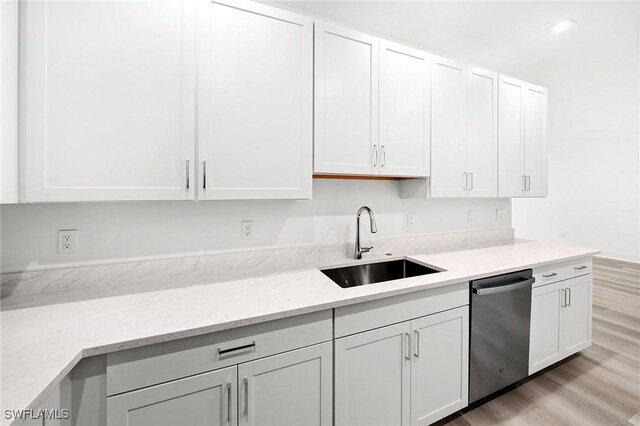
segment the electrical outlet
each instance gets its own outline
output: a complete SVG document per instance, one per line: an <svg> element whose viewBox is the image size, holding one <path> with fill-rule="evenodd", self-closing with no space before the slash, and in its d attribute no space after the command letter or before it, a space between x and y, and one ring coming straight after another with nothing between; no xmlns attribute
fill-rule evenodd
<svg viewBox="0 0 640 426"><path fill-rule="evenodd" d="M408 213L407 216L407 228L414 228L415 226L415 213Z"/></svg>
<svg viewBox="0 0 640 426"><path fill-rule="evenodd" d="M473 218L474 212L472 211L468 211L468 223L472 223L473 222Z"/></svg>
<svg viewBox="0 0 640 426"><path fill-rule="evenodd" d="M565 232L563 231L562 230L559 234L560 238L565 238Z"/></svg>
<svg viewBox="0 0 640 426"><path fill-rule="evenodd" d="M252 239L253 233L253 221L242 221L241 224L241 239L245 240Z"/></svg>
<svg viewBox="0 0 640 426"><path fill-rule="evenodd" d="M502 209L496 209L496 220L499 221L503 220L504 216L504 210Z"/></svg>
<svg viewBox="0 0 640 426"><path fill-rule="evenodd" d="M58 234L58 254L71 254L76 253L77 230L60 230Z"/></svg>

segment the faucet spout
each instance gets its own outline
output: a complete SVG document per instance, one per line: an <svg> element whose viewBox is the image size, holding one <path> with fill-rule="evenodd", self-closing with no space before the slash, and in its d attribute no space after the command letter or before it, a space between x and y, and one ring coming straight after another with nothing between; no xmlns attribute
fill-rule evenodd
<svg viewBox="0 0 640 426"><path fill-rule="evenodd" d="M368 213L370 221L370 233L377 233L377 228L373 212L368 206L363 206L357 211L356 218L356 236L354 254L354 259L362 259L362 254L370 251L374 247L362 247L360 240L360 217L362 213L366 211Z"/></svg>

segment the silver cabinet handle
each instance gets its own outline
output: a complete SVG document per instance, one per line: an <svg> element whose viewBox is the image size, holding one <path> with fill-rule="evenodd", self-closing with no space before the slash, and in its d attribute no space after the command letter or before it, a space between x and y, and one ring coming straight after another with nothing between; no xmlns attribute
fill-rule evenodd
<svg viewBox="0 0 640 426"><path fill-rule="evenodd" d="M561 307L566 307L566 289L561 289Z"/></svg>
<svg viewBox="0 0 640 426"><path fill-rule="evenodd" d="M410 354L411 348L411 335L408 333L404 333L406 337L406 353L405 358L406 360L410 360L411 359Z"/></svg>
<svg viewBox="0 0 640 426"><path fill-rule="evenodd" d="M245 417L248 417L249 408L248 407L248 401L249 393L248 389L249 387L248 382L248 378L244 378L243 382L244 384L244 413Z"/></svg>
<svg viewBox="0 0 640 426"><path fill-rule="evenodd" d="M467 190L467 173L465 172L463 172L463 190Z"/></svg>
<svg viewBox="0 0 640 426"><path fill-rule="evenodd" d="M186 189L190 189L190 160L188 159L186 159Z"/></svg>
<svg viewBox="0 0 640 426"><path fill-rule="evenodd" d="M526 187L526 191L530 191L530 175L526 175L525 180Z"/></svg>
<svg viewBox="0 0 640 426"><path fill-rule="evenodd" d="M381 145L382 157L381 167L384 167L386 164L386 153L385 146L383 145Z"/></svg>
<svg viewBox="0 0 640 426"><path fill-rule="evenodd" d="M552 277L557 276L557 273L554 272L550 274L542 274L543 278L548 278Z"/></svg>
<svg viewBox="0 0 640 426"><path fill-rule="evenodd" d="M202 188L205 189L206 189L207 185L207 181L206 183L207 177L207 161L205 160L204 159L202 163L203 165L203 184Z"/></svg>
<svg viewBox="0 0 640 426"><path fill-rule="evenodd" d="M414 348L415 346L414 353L414 357L419 358L420 338L419 330L415 330L414 332L415 338L415 343Z"/></svg>
<svg viewBox="0 0 640 426"><path fill-rule="evenodd" d="M571 305L571 288L567 288L568 297L568 301L566 305L570 307Z"/></svg>
<svg viewBox="0 0 640 426"><path fill-rule="evenodd" d="M373 166L376 167L378 162L378 153L377 144L374 144L373 147L374 161Z"/></svg>
<svg viewBox="0 0 640 426"><path fill-rule="evenodd" d="M473 182L473 173L470 172L469 175L470 179L470 183L469 190L473 190L474 183Z"/></svg>
<svg viewBox="0 0 640 426"><path fill-rule="evenodd" d="M585 265L580 265L582 266L578 266L574 267L574 271L575 270L577 271L586 269L588 267Z"/></svg>
<svg viewBox="0 0 640 426"><path fill-rule="evenodd" d="M231 412L232 408L231 397L231 383L227 383L227 423L230 424L231 422Z"/></svg>
<svg viewBox="0 0 640 426"><path fill-rule="evenodd" d="M522 191L526 191L526 179L525 175L522 175Z"/></svg>

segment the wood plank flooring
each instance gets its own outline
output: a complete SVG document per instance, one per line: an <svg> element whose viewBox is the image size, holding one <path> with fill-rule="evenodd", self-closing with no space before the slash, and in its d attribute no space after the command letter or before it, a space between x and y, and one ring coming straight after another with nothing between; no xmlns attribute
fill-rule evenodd
<svg viewBox="0 0 640 426"><path fill-rule="evenodd" d="M640 425L640 265L597 258L593 261L593 342L592 346L557 365L550 367L515 385L497 397L479 406L472 406L441 421L439 425L459 426L476 425Z"/></svg>

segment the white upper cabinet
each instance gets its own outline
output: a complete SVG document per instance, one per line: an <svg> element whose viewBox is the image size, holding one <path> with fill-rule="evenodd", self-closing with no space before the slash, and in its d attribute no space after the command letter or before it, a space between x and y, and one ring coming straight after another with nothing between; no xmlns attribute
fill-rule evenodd
<svg viewBox="0 0 640 426"><path fill-rule="evenodd" d="M0 4L0 133L0 203L14 203L19 201L18 182L18 66L18 33L19 9L18 0L4 0Z"/></svg>
<svg viewBox="0 0 640 426"><path fill-rule="evenodd" d="M460 62L438 56L432 55L431 60L431 196L436 197L464 197L466 188L466 136L467 66Z"/></svg>
<svg viewBox="0 0 640 426"><path fill-rule="evenodd" d="M325 173L365 175L375 173L378 140L378 39L372 36L323 22L315 22L315 128L314 151L314 173Z"/></svg>
<svg viewBox="0 0 640 426"><path fill-rule="evenodd" d="M195 89L196 43L195 0L161 0L149 2L65 2L46 0L22 2L22 23L21 102L22 186L25 201L160 200L195 199Z"/></svg>
<svg viewBox="0 0 640 426"><path fill-rule="evenodd" d="M466 157L467 163L466 169L467 173L467 197L497 197L498 179L497 161L498 157L497 149L498 131L497 125L498 103L498 77L496 73L469 66L467 77L467 153Z"/></svg>
<svg viewBox="0 0 640 426"><path fill-rule="evenodd" d="M543 197L547 195L547 179L546 134L547 96L547 89L541 87L528 84L525 94L524 155L524 166L526 181L525 195L532 197Z"/></svg>
<svg viewBox="0 0 640 426"><path fill-rule="evenodd" d="M425 177L429 175L430 158L430 135L429 122L430 118L429 85L430 66L428 53L384 40L380 40L379 111L379 157L377 162L379 173L383 175Z"/></svg>
<svg viewBox="0 0 640 426"><path fill-rule="evenodd" d="M199 14L198 115L199 199L270 199L311 198L312 182L313 22L311 18L252 2L204 1Z"/></svg>
<svg viewBox="0 0 640 426"><path fill-rule="evenodd" d="M546 89L525 82L501 75L499 79L499 128L498 132L499 192L499 197L542 197L547 195L546 156L546 131L547 93Z"/></svg>

